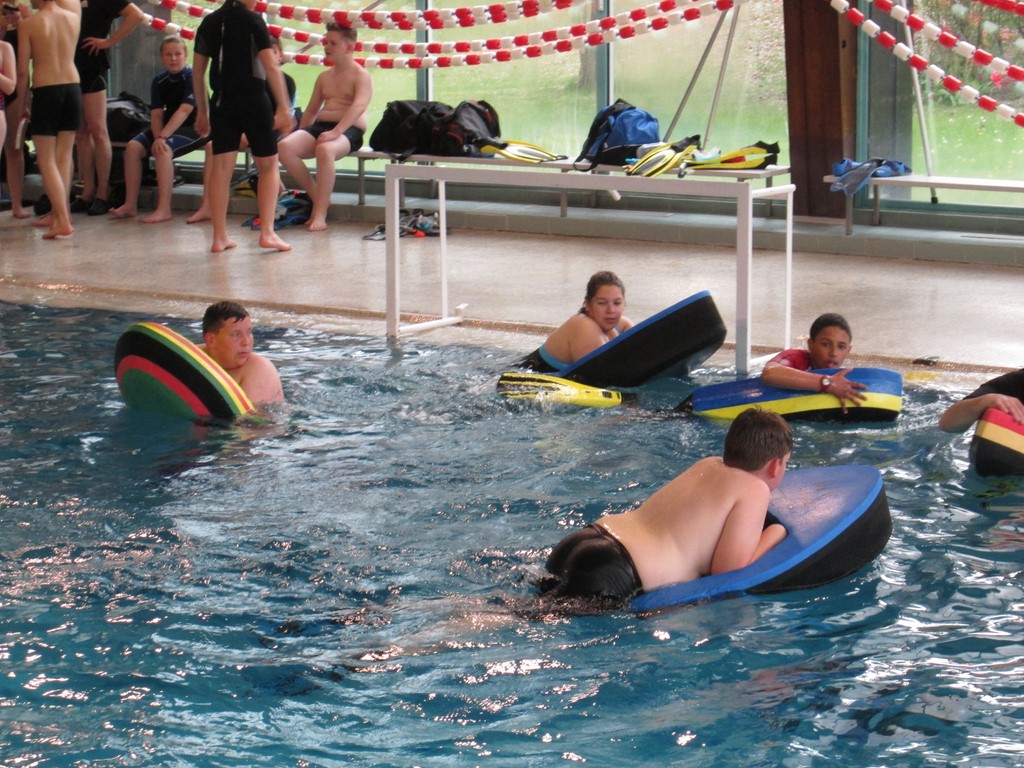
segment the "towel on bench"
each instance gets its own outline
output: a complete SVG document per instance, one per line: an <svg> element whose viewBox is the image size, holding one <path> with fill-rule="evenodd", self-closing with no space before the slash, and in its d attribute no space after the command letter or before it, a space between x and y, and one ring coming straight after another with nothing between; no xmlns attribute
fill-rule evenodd
<svg viewBox="0 0 1024 768"><path fill-rule="evenodd" d="M860 163L845 157L841 162L833 164L833 175L838 177L829 188L833 191L842 191L848 196L853 196L867 184L870 177L888 177L904 175L911 173L910 167L898 161L880 158L873 158L865 162Z"/></svg>

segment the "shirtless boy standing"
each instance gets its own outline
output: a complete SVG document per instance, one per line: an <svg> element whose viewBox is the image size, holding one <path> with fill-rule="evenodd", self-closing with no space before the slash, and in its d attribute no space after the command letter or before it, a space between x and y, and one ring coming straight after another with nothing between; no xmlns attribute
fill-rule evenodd
<svg viewBox="0 0 1024 768"><path fill-rule="evenodd" d="M557 597L608 598L625 601L639 592L742 568L750 564L784 539L787 531L779 523L765 524L770 495L782 480L792 448L792 433L780 415L756 409L742 412L732 424L725 440L723 456L702 459L667 484L635 510L604 516L595 523L566 537L553 550L545 566L554 578L544 585L545 595Z"/></svg>
<svg viewBox="0 0 1024 768"><path fill-rule="evenodd" d="M81 110L81 96L78 71L73 61L80 28L81 10L78 0L31 0L38 13L22 20L19 26L18 65L18 102L24 106L24 114L31 117L30 126L44 188L52 206L51 212L37 223L41 226L50 225L43 237L47 239L65 238L73 234L69 209L69 192L71 180L73 147ZM31 103L28 97L31 80Z"/></svg>
<svg viewBox="0 0 1024 768"><path fill-rule="evenodd" d="M326 218L335 181L335 161L361 148L367 125L367 110L372 94L372 83L369 73L353 59L357 37L354 29L330 21L323 42L326 56L334 65L318 76L298 130L281 141L278 148L281 162L311 198L313 205L308 227L312 232L326 230ZM302 159L316 157L316 183Z"/></svg>

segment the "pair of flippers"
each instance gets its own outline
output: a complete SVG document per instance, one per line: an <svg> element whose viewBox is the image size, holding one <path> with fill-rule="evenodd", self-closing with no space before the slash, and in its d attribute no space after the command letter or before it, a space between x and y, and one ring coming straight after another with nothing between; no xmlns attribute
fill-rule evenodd
<svg viewBox="0 0 1024 768"><path fill-rule="evenodd" d="M672 143L668 142L653 146L634 163L626 168L627 175L653 178L680 167L689 161L700 148L700 135L694 135Z"/></svg>
<svg viewBox="0 0 1024 768"><path fill-rule="evenodd" d="M556 154L544 148L527 142L489 138L484 138L474 143L476 147L481 153L499 155L506 158L526 163L536 164L564 159L568 156Z"/></svg>
<svg viewBox="0 0 1024 768"><path fill-rule="evenodd" d="M657 145L651 149L627 169L627 175L655 177L671 170L676 170L681 178L690 169L752 169L763 168L778 161L779 144L759 141L752 145L725 153L716 148L705 151L699 149L700 136L692 136L676 142Z"/></svg>

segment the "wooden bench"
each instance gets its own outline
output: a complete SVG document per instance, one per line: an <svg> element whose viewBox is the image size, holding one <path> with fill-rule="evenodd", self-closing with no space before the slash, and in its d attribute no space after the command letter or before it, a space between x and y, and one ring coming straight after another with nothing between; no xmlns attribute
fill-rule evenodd
<svg viewBox="0 0 1024 768"><path fill-rule="evenodd" d="M868 183L872 196L872 210L871 225L878 226L881 222L880 197L880 187L928 188L933 189L950 189L980 192L995 192L1024 193L1024 181L940 176L931 176L923 174L908 174L903 176L881 177L870 177ZM852 235L853 227L853 196L848 196L846 200L846 235ZM824 182L830 185L839 178L833 175L824 176Z"/></svg>
<svg viewBox="0 0 1024 768"><path fill-rule="evenodd" d="M564 172L581 173L573 167L573 161L569 159L546 162L539 164L526 163L499 156L489 157L468 157L415 154L402 161L407 164L492 166L500 168L514 168L526 171L532 170L547 171L554 169ZM739 182L764 181L765 187L772 187L774 179L779 176L788 176L791 170L788 166L773 165L762 169L689 169L684 178L734 179ZM398 162L392 155L370 149L361 149L348 156L357 159L357 196L359 205L365 205L366 197L365 179L367 162L381 160L391 163ZM561 215L564 219L568 214L567 189L559 189ZM622 171L622 166L598 166L594 171L607 174ZM768 199L769 217L773 216L773 201ZM542 178L538 178L538 186L546 186ZM661 178L673 178L675 174L667 174Z"/></svg>

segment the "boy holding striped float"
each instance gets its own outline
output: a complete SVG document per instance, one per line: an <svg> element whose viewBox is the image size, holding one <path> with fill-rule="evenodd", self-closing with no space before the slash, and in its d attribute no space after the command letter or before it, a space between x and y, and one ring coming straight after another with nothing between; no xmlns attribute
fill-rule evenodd
<svg viewBox="0 0 1024 768"><path fill-rule="evenodd" d="M204 342L200 347L238 383L252 402L257 405L268 405L284 402L283 390L276 367L270 360L253 351L252 321L246 309L235 301L221 301L209 306L204 313L202 328Z"/></svg>
<svg viewBox="0 0 1024 768"><path fill-rule="evenodd" d="M1024 368L999 376L984 383L973 392L948 408L940 418L939 427L945 432L962 432L966 430L980 418L985 411L991 408L1008 414L1019 424L1024 424Z"/></svg>

